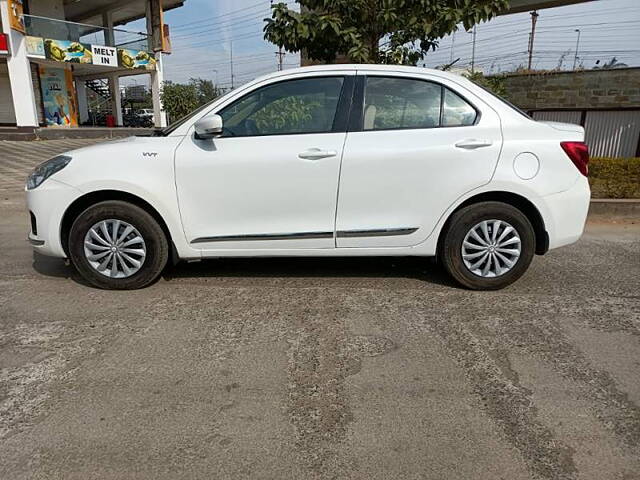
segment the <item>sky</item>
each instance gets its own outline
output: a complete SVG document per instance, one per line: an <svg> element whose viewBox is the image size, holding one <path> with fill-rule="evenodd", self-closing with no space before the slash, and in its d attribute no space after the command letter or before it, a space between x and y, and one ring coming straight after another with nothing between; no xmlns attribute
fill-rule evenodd
<svg viewBox="0 0 640 480"><path fill-rule="evenodd" d="M233 55L233 82L235 87L260 75L277 70L277 47L263 40L264 18L269 16L270 0L186 0L183 7L166 12L164 21L170 25L173 54L164 56L164 79L183 83L194 77L209 79L225 87L231 87L231 59ZM630 66L640 66L640 0L596 0L587 3L541 10L537 21L532 67L550 69L554 68L571 69L575 59L577 67L592 68L599 59L601 65L614 57ZM529 33L531 29L531 16L527 12L499 17L476 26L475 66L487 73L508 71L527 64L527 50ZM473 35L461 29L453 35L442 39L437 50L429 53L418 65L436 67L458 59L456 66L465 67L471 64ZM299 67L299 54L285 53L284 68ZM576 58L576 46L578 35L577 28L580 36ZM295 5L294 0L288 0L289 5Z"/></svg>

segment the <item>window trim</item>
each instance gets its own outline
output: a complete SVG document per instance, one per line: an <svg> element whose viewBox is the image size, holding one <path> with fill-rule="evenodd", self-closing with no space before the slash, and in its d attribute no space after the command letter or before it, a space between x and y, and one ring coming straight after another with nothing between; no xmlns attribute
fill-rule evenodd
<svg viewBox="0 0 640 480"><path fill-rule="evenodd" d="M310 132L275 133L235 136L223 136L217 137L218 140L227 139L255 138L260 137L286 136L301 135L322 135L336 133L345 133L347 130L347 125L353 97L354 85L354 75L334 74L314 76L307 76L296 78L289 78L263 85L239 97L215 112L219 116L223 110L232 106L238 102L262 89L289 82L311 79L342 78L342 84L331 129L330 131Z"/></svg>
<svg viewBox="0 0 640 480"><path fill-rule="evenodd" d="M394 75L381 75L357 74L356 86L354 94L356 97L354 100L349 123L349 128L348 132L363 132L367 133L385 131L412 130L433 130L443 128L469 128L477 125L481 119L482 113L475 103L471 101L467 97L456 90L440 82L430 79L410 76ZM439 125L434 127L401 127L367 130L364 129L364 116L366 85L368 77L412 80L430 83L439 86L441 90L440 111ZM469 125L445 126L442 125L444 94L446 88L462 99L474 109L476 116L473 123Z"/></svg>

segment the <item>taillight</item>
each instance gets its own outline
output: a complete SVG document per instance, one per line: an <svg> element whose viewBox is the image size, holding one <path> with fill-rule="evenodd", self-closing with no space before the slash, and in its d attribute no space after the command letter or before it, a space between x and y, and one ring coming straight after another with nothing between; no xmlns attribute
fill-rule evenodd
<svg viewBox="0 0 640 480"><path fill-rule="evenodd" d="M560 143L561 147L576 167L584 176L588 176L588 167L589 157L588 146L583 142L568 141Z"/></svg>

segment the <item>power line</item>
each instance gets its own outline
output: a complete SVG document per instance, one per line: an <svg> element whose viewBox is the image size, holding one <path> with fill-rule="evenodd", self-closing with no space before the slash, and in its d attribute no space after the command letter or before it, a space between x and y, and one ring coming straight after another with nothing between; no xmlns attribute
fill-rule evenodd
<svg viewBox="0 0 640 480"><path fill-rule="evenodd" d="M246 12L248 10L255 8L259 6L264 5L264 1L261 1L251 6L245 7L240 9L229 12L222 14L216 16L215 19L206 19L177 25L172 27L172 30L179 29L185 27L190 27L199 23L216 21L222 18L237 14L238 13Z"/></svg>
<svg viewBox="0 0 640 480"><path fill-rule="evenodd" d="M234 20L229 22L219 23L214 26L201 29L196 29L181 31L175 38L187 38L202 35L220 32L221 31L238 28L245 28L248 26L254 26L259 24L263 19L261 14L259 17L253 16L250 18Z"/></svg>

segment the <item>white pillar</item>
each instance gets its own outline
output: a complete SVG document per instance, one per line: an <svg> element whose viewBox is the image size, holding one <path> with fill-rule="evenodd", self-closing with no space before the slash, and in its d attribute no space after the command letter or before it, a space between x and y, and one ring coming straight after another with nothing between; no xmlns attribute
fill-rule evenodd
<svg viewBox="0 0 640 480"><path fill-rule="evenodd" d="M163 82L163 74L162 53L158 51L155 55L156 61L156 70L151 72L151 82L152 98L154 114L154 123L155 127L163 128L167 126L167 121L166 114L163 109L160 93Z"/></svg>
<svg viewBox="0 0 640 480"><path fill-rule="evenodd" d="M112 107L113 113L115 120L117 126L123 126L123 119L122 110L121 95L119 81L119 76L116 74L114 74L109 77L109 83L111 91L112 101Z"/></svg>
<svg viewBox="0 0 640 480"><path fill-rule="evenodd" d="M89 120L89 115L87 99L85 81L82 79L76 78L75 81L77 95L77 99L79 116L79 124L81 125Z"/></svg>
<svg viewBox="0 0 640 480"><path fill-rule="evenodd" d="M17 127L35 127L39 126L38 119L38 113L31 74L30 63L26 54L26 44L23 34L10 28L9 6L7 0L0 0L0 12L3 26L8 37L10 54L7 58L7 64L10 84Z"/></svg>

